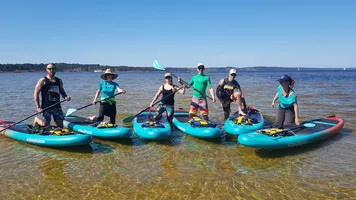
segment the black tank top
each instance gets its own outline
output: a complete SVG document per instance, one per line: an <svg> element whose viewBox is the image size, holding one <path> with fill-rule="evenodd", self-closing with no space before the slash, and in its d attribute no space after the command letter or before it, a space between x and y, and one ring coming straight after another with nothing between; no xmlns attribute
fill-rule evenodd
<svg viewBox="0 0 356 200"><path fill-rule="evenodd" d="M224 80L224 84L222 89L221 94L222 99L229 99L230 97L233 93L235 89L240 89L240 86L236 80L233 80L231 83L228 78L225 78Z"/></svg>
<svg viewBox="0 0 356 200"><path fill-rule="evenodd" d="M41 95L42 99L41 108L45 108L59 102L60 100L60 79L56 77L55 78L55 82L51 82L47 77L44 77L45 81L45 83L41 90ZM57 105L52 108L58 108L62 107L58 103Z"/></svg>
<svg viewBox="0 0 356 200"><path fill-rule="evenodd" d="M163 100L162 101L163 105L167 105L171 106L174 105L174 95L176 94L170 94L174 92L173 91L174 84L171 90L166 90L164 87L164 85L162 85L163 89L162 87L162 99L165 99ZM168 96L169 95L171 96Z"/></svg>

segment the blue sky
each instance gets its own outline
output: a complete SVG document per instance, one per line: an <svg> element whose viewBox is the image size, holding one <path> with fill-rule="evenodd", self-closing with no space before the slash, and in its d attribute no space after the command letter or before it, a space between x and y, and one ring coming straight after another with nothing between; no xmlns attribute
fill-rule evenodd
<svg viewBox="0 0 356 200"><path fill-rule="evenodd" d="M204 63L207 67L232 66L240 67L255 66L314 67L356 67L356 1L350 0L282 0L208 1L181 0L113 1L45 0L21 1L0 0L0 63L38 63L57 62L110 65L149 66L156 59L163 65L169 67L194 67L199 63Z"/></svg>

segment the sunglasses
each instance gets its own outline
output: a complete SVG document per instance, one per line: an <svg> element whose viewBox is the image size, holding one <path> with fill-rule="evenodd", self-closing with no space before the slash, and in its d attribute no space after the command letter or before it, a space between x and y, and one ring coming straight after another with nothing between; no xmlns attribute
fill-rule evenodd
<svg viewBox="0 0 356 200"><path fill-rule="evenodd" d="M236 74L232 73L234 74L229 74L232 76L236 76Z"/></svg>
<svg viewBox="0 0 356 200"><path fill-rule="evenodd" d="M47 68L47 70L56 70L56 68Z"/></svg>
<svg viewBox="0 0 356 200"><path fill-rule="evenodd" d="M165 79L172 79L172 77L170 76L166 76Z"/></svg>

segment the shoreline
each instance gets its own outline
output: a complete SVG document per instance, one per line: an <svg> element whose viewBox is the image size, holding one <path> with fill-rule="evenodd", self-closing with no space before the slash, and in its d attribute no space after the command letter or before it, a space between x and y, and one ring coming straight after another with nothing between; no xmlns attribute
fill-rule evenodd
<svg viewBox="0 0 356 200"><path fill-rule="evenodd" d="M314 71L356 71L356 68L306 68L274 67L244 67L240 68L234 68L240 71L288 71L292 72L299 71L297 72ZM73 68L71 69L58 67L57 72L87 72L104 73L105 69L110 68L114 71L119 72L154 72L161 71L155 69L151 67L132 67L123 69L119 67L106 67L102 69ZM35 70L31 69L27 69L1 70L1 64L0 67L0 73L18 73L37 72L41 72L45 71L44 68L36 69ZM167 67L166 70L172 72L194 72L197 68L171 68ZM225 72L229 70L234 67L210 67L205 68L210 72Z"/></svg>

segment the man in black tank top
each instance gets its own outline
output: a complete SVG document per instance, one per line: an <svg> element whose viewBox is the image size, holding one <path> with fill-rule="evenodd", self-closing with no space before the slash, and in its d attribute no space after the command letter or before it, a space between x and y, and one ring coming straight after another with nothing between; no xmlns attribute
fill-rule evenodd
<svg viewBox="0 0 356 200"><path fill-rule="evenodd" d="M55 64L51 63L46 66L47 75L39 80L35 88L34 95L34 99L38 112L42 112L42 119L36 117L34 121L34 125L46 126L50 125L51 117L52 115L56 126L63 127L64 115L60 103L54 106L49 109L42 111L46 108L60 102L60 96L61 96L68 101L72 99L65 93L62 80L55 76L56 72L55 73L56 68ZM41 104L40 106L39 95L41 92Z"/></svg>
<svg viewBox="0 0 356 200"><path fill-rule="evenodd" d="M223 108L224 116L225 120L228 119L231 111L230 104L231 106L231 102L237 100L238 102L238 108L239 114L244 115L246 114L242 111L241 98L242 94L240 86L236 80L235 81L236 74L236 70L232 68L229 72L229 77L224 79L221 79L218 86L217 87L216 94L221 103L221 104Z"/></svg>

